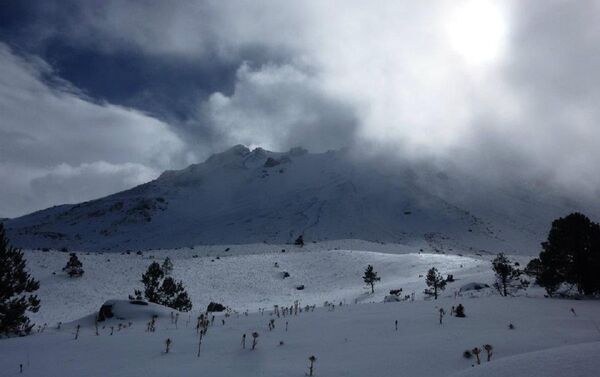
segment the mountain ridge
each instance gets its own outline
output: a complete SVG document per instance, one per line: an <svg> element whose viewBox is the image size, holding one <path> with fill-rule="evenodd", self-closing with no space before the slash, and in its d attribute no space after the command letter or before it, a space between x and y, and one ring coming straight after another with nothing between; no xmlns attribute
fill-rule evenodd
<svg viewBox="0 0 600 377"><path fill-rule="evenodd" d="M348 149L313 154L298 146L287 152L273 152L260 148L250 149L242 145L237 145L221 153L214 154L205 161L182 169L165 171L157 179L118 193L87 202L56 206L4 222L15 245L26 248L47 248L94 251L116 251L186 247L202 244L291 243L301 234L308 242L339 239L363 239L369 241L421 245L423 249L445 252L471 251L476 252L529 249L538 245L551 218L535 219L540 205L507 195L513 206L525 206L523 213L531 213L531 219L512 218L494 210L469 208L441 191L458 191L456 182L444 172L418 170L409 165L384 164L375 160L358 158ZM424 183L420 177L424 175L430 176Z"/></svg>

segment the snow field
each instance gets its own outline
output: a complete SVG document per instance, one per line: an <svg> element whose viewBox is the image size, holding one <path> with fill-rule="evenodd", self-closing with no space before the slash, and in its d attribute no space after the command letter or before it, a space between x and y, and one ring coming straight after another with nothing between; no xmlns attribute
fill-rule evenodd
<svg viewBox="0 0 600 377"><path fill-rule="evenodd" d="M177 330L168 317L159 318L156 333L145 332L145 320L135 320L132 327L117 331L118 320L109 320L96 337L92 325L85 321L78 339L74 339L75 323L67 324L60 330L51 329L29 337L9 339L0 342L0 364L3 371L15 371L6 375L17 375L19 362L25 366L24 376L183 376L304 376L308 369L308 356L316 355L316 376L445 376L456 372L469 376L488 375L486 371L510 370L512 376L545 376L543 368L539 374L531 374L531 361L543 366L545 360L552 358L553 376L595 376L593 367L598 365L597 357L591 357L599 347L600 335L594 324L600 313L600 305L595 301L567 301L538 298L506 298L496 297L445 299L440 300L341 306L332 311L322 307L296 316L278 318L265 314L236 315L226 318L219 315L203 339L201 357L197 357L198 337L194 329L194 314L186 327L187 315L181 314ZM463 359L463 351L487 343L494 346L494 354L489 364L483 359L482 365L475 365L475 359ZM447 309L459 302L465 305L467 318L445 317L442 326L438 321L438 307ZM248 350L253 330L260 332L256 351ZM173 340L170 354L164 354L166 338ZM242 333L247 333L247 349L242 349L240 342ZM268 331L267 324L274 317L276 326L273 331ZM399 321L399 331L394 330L394 320ZM579 355L576 366L572 361L573 355ZM115 327L114 336L109 335L111 325ZM509 331L508 323L513 323L516 328ZM289 330L285 332L285 321L289 322ZM571 307L575 308L577 317L570 312ZM580 374L570 374L574 367Z"/></svg>
<svg viewBox="0 0 600 377"><path fill-rule="evenodd" d="M373 252L345 250L323 250L307 251L288 247L286 253L248 254L248 250L240 248L208 257L192 257L198 254L199 250L188 250L184 252L165 251L135 255L79 253L85 272L81 278L69 278L61 270L68 258L67 253L30 251L26 252L29 267L34 277L40 280L40 289L37 293L42 301L41 310L31 317L36 323L54 325L59 321L68 322L98 310L101 304L108 299L125 299L137 288L141 288L141 275L152 261L162 262L165 255L169 255L174 263L173 277L184 282L196 311L205 309L210 301L220 302L240 312L247 310L256 311L260 308L271 308L274 304L289 305L298 299L303 305L322 305L324 301L367 302L381 302L390 289L402 288L404 294L416 293L419 298L425 286L423 277L429 268L436 267L444 274L451 273L458 279L480 272L489 275L489 264L487 260L449 255L425 254L389 254ZM374 296L366 288L361 278L367 264L372 264L381 278ZM461 284L460 280L448 286L448 295ZM284 270L290 274L289 279L281 277ZM304 289L300 291L295 288L304 284Z"/></svg>
<svg viewBox="0 0 600 377"><path fill-rule="evenodd" d="M181 376L306 376L309 356L316 355L315 376L458 376L549 377L556 376L595 377L600 369L600 302L551 299L543 298L540 288L530 288L519 297L500 297L491 289L454 296L461 286L474 282L492 284L491 256L466 256L419 253L416 247L383 245L395 253L319 249L325 245L308 245L304 248L257 244L249 245L202 247L191 249L151 251L142 255L78 253L86 271L82 278L68 278L62 270L69 254L57 252L25 251L29 269L40 282L41 311L31 317L35 322L49 324L44 331L25 338L0 339L0 376L47 376L51 377L108 376L126 377ZM183 280L194 304L192 313L180 313L177 328L170 320L171 309L156 306L116 307L125 317L100 323L99 336L95 335L93 315L107 299L124 299L136 288L141 288L140 276L152 261L162 262L167 254L174 261L174 278ZM220 302L238 311L229 317L219 313L203 339L200 358L197 357L199 338L195 330L196 318L211 300ZM453 274L456 281L449 284L439 300L423 299L424 276L430 267L437 267L444 275ZM278 318L271 314L274 305L292 305L296 299L304 306L316 304L316 310ZM463 357L463 351L488 344L494 347L492 361L487 363L484 351L481 365ZM372 264L382 279L373 295L360 278L367 264ZM389 290L399 288L408 295L415 291L416 301L381 303ZM439 325L439 307L447 312L459 303L465 306L467 318L445 317ZM152 313L162 313L158 319L156 332L146 332L146 325ZM254 330L260 334L256 351L249 350ZM332 309L323 307L324 301L345 303ZM164 353L166 338L172 339L171 352ZM240 342L243 333L247 335L247 349L242 349ZM275 318L275 330L269 331L268 322ZM287 271L291 276L283 280L282 271ZM75 335L77 325L81 325L78 340ZM19 374L19 363L24 366L24 374ZM58 321L64 322L59 330L55 327ZM301 284L306 287L300 291L295 288ZM527 258L517 258L523 265Z"/></svg>

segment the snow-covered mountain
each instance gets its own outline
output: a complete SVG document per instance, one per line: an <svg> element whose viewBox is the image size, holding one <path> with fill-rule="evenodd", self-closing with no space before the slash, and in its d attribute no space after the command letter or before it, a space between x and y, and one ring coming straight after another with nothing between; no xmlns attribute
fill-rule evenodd
<svg viewBox="0 0 600 377"><path fill-rule="evenodd" d="M358 159L348 149L312 154L301 148L294 148L284 153L271 152L260 148L252 150L240 145L181 170L165 172L156 180L104 198L78 204L57 206L4 222L12 241L17 246L28 248L66 248L70 250L113 251L183 247L202 244L270 243L290 243L302 234L306 242L342 239L358 239L416 245L428 251L504 251L529 254L536 253L553 217L565 214L566 207L549 207L546 203L536 202L532 193L515 197L514 193L488 192L486 200L476 202L462 191L472 183L435 171L420 171L414 167L383 163L379 160ZM478 187L479 192L486 192L486 187Z"/></svg>

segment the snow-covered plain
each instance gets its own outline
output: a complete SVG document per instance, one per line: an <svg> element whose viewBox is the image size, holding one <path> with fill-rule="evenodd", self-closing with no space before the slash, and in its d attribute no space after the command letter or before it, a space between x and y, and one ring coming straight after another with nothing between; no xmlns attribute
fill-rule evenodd
<svg viewBox="0 0 600 377"><path fill-rule="evenodd" d="M134 320L131 327L116 331L118 320L110 320L96 337L91 323L85 321L78 340L74 339L74 324L28 337L0 341L0 363L6 375L18 375L18 365L23 363L25 376L227 376L304 376L308 370L308 356L317 356L315 376L445 376L456 373L472 376L597 376L599 365L600 335L595 326L600 310L597 302L573 302L533 298L512 298L488 297L476 299L441 299L437 301L427 301L341 306L332 311L322 308L285 318L273 317L268 314L232 315L222 324L219 316L203 339L200 357L197 357L198 341L193 318L189 323L183 314L176 330L168 316L159 318L156 333L145 332L146 320ZM476 365L475 360L462 358L463 351L488 343L494 346L492 362ZM438 323L437 307L447 309L461 301L466 307L467 318L445 317L443 326ZM248 349L252 331L259 331L258 345L255 351ZM173 340L170 354L164 354L166 338ZM247 348L243 350L240 343L243 332L248 335ZM271 318L275 318L275 330L269 332L267 325ZM577 318L570 311L570 306L576 307ZM400 322L398 331L394 330L394 320ZM517 327L513 330L507 329L510 322ZM113 336L109 335L111 325L115 328Z"/></svg>
<svg viewBox="0 0 600 377"><path fill-rule="evenodd" d="M146 252L142 255L110 253L79 253L86 272L81 279L69 279L61 270L69 255L58 252L25 251L30 271L41 283L42 310L32 317L38 323L48 323L46 330L25 338L0 339L0 375L75 377L80 376L303 376L308 373L309 356L316 355L315 376L507 376L596 376L600 368L600 302L591 300L574 301L544 298L540 288L531 288L517 297L502 298L489 289L456 293L461 286L474 282L492 284L490 256L466 256L420 253L417 247L380 244L378 251L350 249L352 245L370 246L347 240L344 251L330 245L316 244L304 247L253 245L220 246ZM151 310L102 323L98 337L90 317L107 299L125 299L139 283L140 275L153 260L161 262L167 254L174 261L174 277L184 281L194 303L193 312L180 314L177 328L171 321L169 309L161 310L156 332L145 332ZM198 336L195 329L196 318L210 300L222 302L236 311L229 318L219 314L203 339L201 353L198 358ZM422 293L426 269L436 266L443 274L453 274L456 281L449 284L439 300L424 299ZM285 317L272 316L273 305L291 305L298 299L302 306L316 304L316 310ZM488 364L484 352L482 365L463 357L463 351L484 344L494 345L492 360ZM372 264L382 279L372 296L362 282L361 275L367 264ZM415 301L381 303L389 290L398 288L408 295L415 291ZM467 318L446 317L439 325L439 308L449 309L459 303L465 305ZM256 351L248 350L253 330L260 334ZM166 338L172 339L171 353L164 353ZM242 333L247 334L247 349L240 345ZM326 300L337 304L333 310L322 305ZM77 341L74 336L77 323L82 326ZM275 330L269 331L267 324L275 318ZM291 275L286 280L281 277L284 270ZM301 292L294 287L301 284L306 286ZM55 328L58 321L64 322L60 330ZM19 364L23 364L23 374L19 374ZM118 331L119 322L127 327ZM398 320L398 332L393 324Z"/></svg>
<svg viewBox="0 0 600 377"><path fill-rule="evenodd" d="M174 264L173 277L184 281L195 310L205 309L210 301L220 302L238 311L256 311L260 308L269 308L276 304L288 304L299 299L303 304L320 305L325 301L366 302L381 302L389 290L402 288L406 295L414 292L420 297L425 286L423 277L429 268L435 267L445 274L450 273L460 280L463 275L472 276L478 272L489 273L489 261L476 257L419 253L419 249L400 245L387 245L387 252L352 250L321 249L324 245L308 245L302 248L289 245L255 245L197 247L193 249L165 250L146 252L141 255L113 253L77 253L84 266L85 274L80 278L70 278L62 271L69 254L56 251L26 251L28 265L41 284L38 294L42 301L42 309L31 317L38 323L52 324L74 320L97 310L105 300L116 298L126 299L137 288L141 288L141 275L154 260L160 263L169 255ZM370 295L361 278L366 265L371 263L382 278L375 295ZM384 245L367 244L349 240L342 244L349 247L359 245L384 248ZM449 286L449 292L458 288L459 281ZM283 272L288 272L290 277L283 279ZM295 288L304 284L303 291Z"/></svg>

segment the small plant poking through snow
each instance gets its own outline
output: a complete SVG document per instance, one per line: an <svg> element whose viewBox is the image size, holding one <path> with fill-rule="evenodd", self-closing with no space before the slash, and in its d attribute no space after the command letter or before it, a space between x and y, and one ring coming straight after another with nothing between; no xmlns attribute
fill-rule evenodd
<svg viewBox="0 0 600 377"><path fill-rule="evenodd" d="M463 353L463 357L468 359L472 358L472 354L470 350L465 350Z"/></svg>
<svg viewBox="0 0 600 377"><path fill-rule="evenodd" d="M173 264L170 258L168 257L166 257L161 267L165 275L166 276L170 276L173 270Z"/></svg>
<svg viewBox="0 0 600 377"><path fill-rule="evenodd" d="M252 350L254 350L257 344L257 339L259 336L258 332L253 332L252 335L253 339L252 346Z"/></svg>
<svg viewBox="0 0 600 377"><path fill-rule="evenodd" d="M309 376L313 376L314 368L314 364L316 360L316 357L313 355L309 357L310 364L309 369Z"/></svg>
<svg viewBox="0 0 600 377"><path fill-rule="evenodd" d="M483 347L487 354L487 361L489 362L491 360L493 347L489 344L485 344Z"/></svg>
<svg viewBox="0 0 600 377"><path fill-rule="evenodd" d="M476 347L471 350L471 352L474 356L475 355L477 362L478 366L480 363L480 358L479 356L482 350L477 347Z"/></svg>
<svg viewBox="0 0 600 377"><path fill-rule="evenodd" d="M466 317L464 309L464 306L461 304L460 304L456 307L455 312L455 316L458 317L462 318Z"/></svg>

